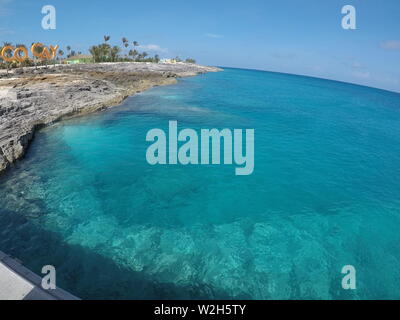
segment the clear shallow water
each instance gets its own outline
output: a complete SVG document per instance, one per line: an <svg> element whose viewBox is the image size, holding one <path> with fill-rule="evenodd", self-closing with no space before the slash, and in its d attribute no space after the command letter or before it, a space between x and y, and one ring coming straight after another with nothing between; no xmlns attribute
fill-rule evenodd
<svg viewBox="0 0 400 320"><path fill-rule="evenodd" d="M227 69L223 72L182 79L177 85L157 88L128 99L123 105L95 115L64 122L38 132L25 160L0 179L0 249L19 258L29 267L39 273L43 265L50 264L56 266L58 285L83 298L164 298L347 299L400 298L400 182L399 178L400 148L400 94L319 79L247 70ZM250 176L234 176L234 166L149 166L145 159L147 131L157 127L167 129L168 120L177 120L179 128L255 128L255 172ZM357 268L357 291L341 290L341 268L349 264Z"/></svg>

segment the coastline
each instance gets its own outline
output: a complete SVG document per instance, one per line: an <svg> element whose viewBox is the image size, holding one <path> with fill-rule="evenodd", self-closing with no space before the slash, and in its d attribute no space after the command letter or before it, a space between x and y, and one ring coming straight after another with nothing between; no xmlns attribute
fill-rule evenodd
<svg viewBox="0 0 400 320"><path fill-rule="evenodd" d="M120 62L120 63L79 64L73 65L57 65L46 68L32 68L14 69L8 75L4 72L0 73L0 175L13 163L23 157L33 138L36 130L60 120L91 113L118 105L129 96L142 92L155 86L175 84L177 78L194 76L205 73L222 71L218 68L186 63L169 64Z"/></svg>

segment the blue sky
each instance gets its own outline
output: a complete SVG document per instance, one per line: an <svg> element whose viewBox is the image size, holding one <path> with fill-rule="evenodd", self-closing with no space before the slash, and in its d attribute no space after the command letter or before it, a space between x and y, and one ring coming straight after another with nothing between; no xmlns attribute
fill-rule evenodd
<svg viewBox="0 0 400 320"><path fill-rule="evenodd" d="M211 0L193 1L155 0L151 1L121 0L108 1L98 0L81 1L73 0L0 0L0 41L9 41L28 44L38 41L48 44L58 44L65 50L65 45L71 45L75 51L87 52L89 46L103 41L103 35L110 35L112 44L120 44L123 35L131 41L136 40L143 45L143 49L153 54L157 53L164 57L193 57L203 64L258 69L314 76L361 84L400 92L400 0L394 0L302 0L253 0L239 1ZM55 5L57 12L57 30L43 30L41 26L41 8L47 4ZM341 26L341 8L349 3L357 9L357 30L344 30Z"/></svg>

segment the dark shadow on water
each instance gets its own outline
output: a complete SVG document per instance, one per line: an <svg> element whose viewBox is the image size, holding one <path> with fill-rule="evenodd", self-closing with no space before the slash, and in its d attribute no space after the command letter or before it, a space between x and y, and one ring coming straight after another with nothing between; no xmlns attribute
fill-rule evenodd
<svg viewBox="0 0 400 320"><path fill-rule="evenodd" d="M55 233L44 230L38 225L38 220L32 220L12 212L5 212L0 209L0 249L13 257L18 258L27 267L39 275L44 265L54 265L57 272L57 285L62 288L83 299L209 299L250 298L241 296L234 297L220 289L210 287L201 283L182 284L170 283L160 283L144 271L138 272L117 264L114 260L98 254L90 249L77 245L71 245L66 243Z"/></svg>

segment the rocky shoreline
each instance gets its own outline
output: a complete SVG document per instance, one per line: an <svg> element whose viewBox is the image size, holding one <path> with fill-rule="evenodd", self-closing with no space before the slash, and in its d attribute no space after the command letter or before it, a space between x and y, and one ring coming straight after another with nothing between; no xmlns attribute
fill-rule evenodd
<svg viewBox="0 0 400 320"><path fill-rule="evenodd" d="M46 68L33 68L15 69L8 73L4 70L0 70L0 174L14 162L22 157L34 136L35 130L52 123L67 118L90 113L120 104L127 97L146 90L154 86L165 85L176 83L176 78L193 76L204 73L221 71L222 69L185 63L169 64L143 63L115 63L60 65L50 66Z"/></svg>

